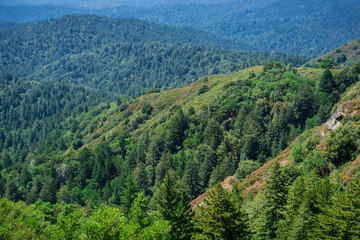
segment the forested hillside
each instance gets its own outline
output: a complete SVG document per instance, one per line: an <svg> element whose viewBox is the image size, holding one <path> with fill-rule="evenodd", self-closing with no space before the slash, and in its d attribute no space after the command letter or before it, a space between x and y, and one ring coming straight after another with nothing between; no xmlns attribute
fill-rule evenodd
<svg viewBox="0 0 360 240"><path fill-rule="evenodd" d="M63 151L67 148L64 139L61 137L64 130L70 129L70 121L76 116L97 106L102 102L111 101L116 99L114 95L108 92L91 89L73 84L48 82L28 81L17 77L11 74L6 74L0 78L0 147L2 153L6 155L8 149L20 159L24 160L29 153L38 150L38 152L45 153L56 150ZM4 164L7 166L12 162ZM106 109L106 104L102 107Z"/></svg>
<svg viewBox="0 0 360 240"><path fill-rule="evenodd" d="M300 65L306 62L306 58L293 55L255 51L240 51L228 49L237 47L229 41L218 38L206 33L186 28L174 28L133 19L113 19L88 15L70 15L59 19L51 20L9 31L0 32L0 71L4 73L10 72L30 80L32 79L71 83L83 85L98 89L105 89L112 92L138 96L143 92L150 88L166 89L189 84L201 77L212 74L235 72L246 67L261 64L269 60L282 60L287 64Z"/></svg>
<svg viewBox="0 0 360 240"><path fill-rule="evenodd" d="M165 1L153 6L127 6L123 0L121 6L107 7L102 3L103 8L90 8L90 2L87 8L63 6L0 6L0 21L21 22L33 22L53 17L54 18L73 13L90 13L112 17L133 17L167 25L184 26L200 29L237 42L241 44L246 43L254 49L260 50L279 51L290 53L299 53L311 56L323 54L346 42L359 38L360 34L360 6L358 0L352 0L306 1L298 0L285 3L280 0L258 0L254 1L207 1L202 3L198 1L170 3ZM137 0L131 2L136 4Z"/></svg>
<svg viewBox="0 0 360 240"><path fill-rule="evenodd" d="M24 158L18 157L14 150L15 146L4 146L1 156L1 194L8 199L1 200L2 232L3 239L20 238L26 233L31 232L30 238L49 238L132 239L136 238L159 239L184 239L217 236L221 239L233 239L245 237L265 239L282 238L288 236L301 239L332 236L356 236L357 211L347 223L346 208L358 202L357 162L351 162L358 153L359 129L359 64L347 70L296 68L277 62L268 62L262 67L255 67L232 74L207 76L186 87L161 92L154 90L136 99L120 98L103 108L94 107L67 120L70 127L61 131L57 139L64 139L63 151L58 148L55 142L45 140L44 144ZM215 185L205 204L190 215L189 201ZM337 130L319 127L326 122L338 105L342 116L334 118L342 124ZM231 194L216 184L232 174L242 183L235 186ZM273 159L281 152L278 165ZM51 149L55 150L44 155L44 148ZM252 171L255 177L243 179ZM340 228L332 229L327 226L336 226ZM344 175L347 180L339 181ZM256 190L248 190L255 186Z"/></svg>
<svg viewBox="0 0 360 240"><path fill-rule="evenodd" d="M321 67L323 60L328 61L330 61L330 63L333 67L337 68L346 67L351 67L357 64L360 60L360 39L359 39L352 41L345 44L325 54L314 59L313 59L304 65L304 66L309 67Z"/></svg>

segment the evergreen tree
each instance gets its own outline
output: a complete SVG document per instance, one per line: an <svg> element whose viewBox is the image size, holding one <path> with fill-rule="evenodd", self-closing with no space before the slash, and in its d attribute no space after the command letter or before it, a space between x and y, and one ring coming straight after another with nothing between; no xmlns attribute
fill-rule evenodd
<svg viewBox="0 0 360 240"><path fill-rule="evenodd" d="M32 180L32 176L28 169L28 166L24 165L24 166L21 171L19 178L19 182L22 187L26 187L28 183Z"/></svg>
<svg viewBox="0 0 360 240"><path fill-rule="evenodd" d="M166 173L164 180L160 187L161 196L160 198L156 198L158 205L158 209L160 213L164 219L170 221L171 223L174 221L175 217L174 218L177 202L177 193L175 190L175 182L173 178L172 180L169 174L170 173Z"/></svg>
<svg viewBox="0 0 360 240"><path fill-rule="evenodd" d="M156 178L155 183L158 187L161 184L166 174L169 170L174 168L172 153L168 152L164 154L163 154L157 166L155 171L156 173Z"/></svg>
<svg viewBox="0 0 360 240"><path fill-rule="evenodd" d="M176 224L172 226L174 227L172 229L176 234L176 238L179 239L190 239L193 231L193 225L191 220L192 220L194 212L193 212L189 203L190 199L187 193L183 190L182 190L178 199L176 213Z"/></svg>
<svg viewBox="0 0 360 240"><path fill-rule="evenodd" d="M319 215L318 220L319 220L319 224L315 229L319 237L323 239L360 239L360 177L358 176L352 182L348 190L344 192L339 193L337 197L332 199L332 204L327 206L323 209L323 213Z"/></svg>
<svg viewBox="0 0 360 240"><path fill-rule="evenodd" d="M204 139L206 144L210 146L213 151L216 151L217 148L221 143L223 139L223 131L220 125L215 119L211 118L208 122L204 132Z"/></svg>
<svg viewBox="0 0 360 240"><path fill-rule="evenodd" d="M7 150L4 150L1 155L0 157L0 161L2 168L6 168L10 166L11 166L12 162L12 160Z"/></svg>
<svg viewBox="0 0 360 240"><path fill-rule="evenodd" d="M241 211L229 192L223 188L219 183L214 189L210 191L208 197L204 201L204 205L199 206L193 219L194 227L194 233L193 235L194 239L226 239L230 240L239 239L246 239L249 234L249 229L247 223L247 216L243 213Z"/></svg>
<svg viewBox="0 0 360 240"><path fill-rule="evenodd" d="M134 179L134 183L136 184L136 188L141 191L146 191L146 190L148 186L148 181L146 172L145 168L145 164L143 162L139 162L135 168L133 173Z"/></svg>
<svg viewBox="0 0 360 240"><path fill-rule="evenodd" d="M336 83L334 78L330 70L329 69L325 69L319 80L318 92L323 93L331 94L332 93L336 90Z"/></svg>
<svg viewBox="0 0 360 240"><path fill-rule="evenodd" d="M202 145L199 145L195 154L195 156L196 160L200 163L199 174L199 181L202 191L204 191L208 185L210 177L214 167L216 166L216 157L214 152L211 148L211 147L205 144L200 144Z"/></svg>
<svg viewBox="0 0 360 240"><path fill-rule="evenodd" d="M57 186L55 179L54 179L49 176L45 178L45 180L39 195L40 199L45 202L50 202L51 204L55 204L56 202L56 198Z"/></svg>
<svg viewBox="0 0 360 240"><path fill-rule="evenodd" d="M185 168L184 174L182 178L182 183L187 191L191 199L193 199L197 197L201 192L199 180L199 164L194 158L190 158L187 162Z"/></svg>
<svg viewBox="0 0 360 240"><path fill-rule="evenodd" d="M170 177L169 173L166 173L164 180L161 186L160 187L160 191L161 195L158 199L157 197L156 200L158 204L158 210L160 213L163 219L169 221L170 224L172 228L172 230L170 238L173 239L178 239L177 237L178 235L174 228L176 227L177 221L177 208L178 200L177 193L175 189L175 180Z"/></svg>
<svg viewBox="0 0 360 240"><path fill-rule="evenodd" d="M6 185L5 194L6 198L12 201L16 202L20 200L21 200L21 194L20 194L16 185L14 181L15 180L8 180L7 184Z"/></svg>
<svg viewBox="0 0 360 240"><path fill-rule="evenodd" d="M123 206L125 215L127 216L129 213L131 207L136 197L136 192L137 194L138 190L135 185L133 179L132 174L128 174L126 178L126 181L125 186L122 192L122 199L121 199Z"/></svg>
<svg viewBox="0 0 360 240"><path fill-rule="evenodd" d="M276 233L278 226L279 222L284 219L284 214L285 208L287 201L287 196L289 188L297 175L297 169L292 166L281 167L279 163L275 162L269 179L266 186L265 195L267 201L265 205L265 223L264 228L262 232L266 237L266 239L272 239L276 238Z"/></svg>
<svg viewBox="0 0 360 240"><path fill-rule="evenodd" d="M168 126L167 146L172 153L176 152L178 147L181 147L183 142L185 138L185 131L188 127L188 121L182 110L183 109L179 109L171 120Z"/></svg>

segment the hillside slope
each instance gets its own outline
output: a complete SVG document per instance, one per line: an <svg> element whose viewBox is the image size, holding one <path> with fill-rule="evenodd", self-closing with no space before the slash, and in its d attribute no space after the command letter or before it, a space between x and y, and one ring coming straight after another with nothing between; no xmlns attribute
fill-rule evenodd
<svg viewBox="0 0 360 240"><path fill-rule="evenodd" d="M294 55L251 51L239 51L221 48L222 47L231 48L231 41L222 40L206 33L184 28L174 28L133 19L113 19L88 15L70 15L59 19L51 20L27 26L11 31L4 31L0 32L1 39L0 44L0 72L5 73L10 72L31 79L69 82L88 86L99 89L104 89L120 94L139 95L147 89L152 88L166 89L182 85L187 85L199 78L210 74L229 73L270 60L279 60L296 65L304 63L305 58Z"/></svg>
<svg viewBox="0 0 360 240"><path fill-rule="evenodd" d="M359 39L352 41L345 44L329 52L310 61L303 66L312 67L318 67L323 59L331 59L333 63L335 68L350 67L354 66L360 62L360 39Z"/></svg>
<svg viewBox="0 0 360 240"><path fill-rule="evenodd" d="M166 91L152 90L136 99L121 97L116 102L101 104L67 118L58 129L54 121L49 135L45 134L39 147L30 152L22 144L7 144L3 146L0 158L0 194L10 200L1 200L4 211L23 204L22 210L27 208L24 203L11 203L25 200L30 208L43 205L39 200L50 202L45 209L54 209L47 213L55 219L64 218L64 213L56 214L71 208L80 222L72 234L92 234L87 227L94 215L82 215L81 212L112 211L123 216L124 224L136 224L133 213L141 211L149 226L161 224L164 234L168 234L169 224L180 227L190 235L199 234L187 225L164 222L160 200L172 195L171 203L182 204L181 212L188 223L196 221L196 217L191 220L187 203L227 178L225 185L236 194L227 196L238 210L240 204L249 217L242 220L252 227L248 232L255 238L269 238L261 236L292 236L303 239L303 234L325 236L329 233L321 230L331 220L329 211L336 206L338 197L352 199L358 195L347 195L355 188L358 160L352 162L358 154L359 128L359 81L352 76L359 76L360 68L356 66L347 70L331 70L287 67L279 62L269 62L262 66L252 67L230 75L212 75L200 79L189 86ZM331 131L323 125L337 108L332 127L342 124L337 130ZM61 234L64 230L50 231L46 228L36 232L37 236ZM49 223L53 229L57 229L70 220L66 216L64 220ZM15 226L2 224L9 234L19 233ZM298 216L312 217L313 221L304 223ZM137 232L150 231L149 227L137 227ZM279 218L273 221L274 209L280 212ZM130 227L119 230L122 234L129 233ZM16 140L21 136L16 133L11 136L11 140ZM23 142L31 141L30 136L24 135ZM0 212L11 220L12 215ZM332 83L332 88L325 87L327 82ZM178 210L165 210L171 214ZM340 230L328 234L341 234ZM106 208L103 204L114 206ZM200 216L197 209L195 215Z"/></svg>

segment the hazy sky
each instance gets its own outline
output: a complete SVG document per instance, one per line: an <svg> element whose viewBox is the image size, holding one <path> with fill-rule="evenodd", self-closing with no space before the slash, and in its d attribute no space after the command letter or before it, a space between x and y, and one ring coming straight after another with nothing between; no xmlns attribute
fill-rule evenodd
<svg viewBox="0 0 360 240"><path fill-rule="evenodd" d="M216 3L225 2L230 0L75 0L77 1L71 0L0 0L0 5L42 5L46 4L53 5L66 5L89 6L95 6L100 7L105 6L128 5L137 6L141 5L142 6L153 5L161 3L192 3L197 2Z"/></svg>

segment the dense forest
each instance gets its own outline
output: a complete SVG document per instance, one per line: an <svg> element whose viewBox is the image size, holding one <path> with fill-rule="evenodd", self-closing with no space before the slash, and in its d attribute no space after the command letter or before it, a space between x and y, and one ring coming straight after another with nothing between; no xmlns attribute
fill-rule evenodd
<svg viewBox="0 0 360 240"><path fill-rule="evenodd" d="M247 237L256 239L293 238L301 239L322 238L329 236L357 236L357 212L348 217L347 209L358 202L359 180L350 176L345 181L340 173L350 168L355 177L357 162L350 162L358 151L358 140L360 136L358 107L360 66L356 65L348 70L329 70L324 62L324 69L295 68L278 62L268 62L262 67L254 67L228 76L220 75L208 76L187 87L161 92L155 89L136 99L122 97L102 108L92 107L78 112L65 121L69 124L59 131L55 128L47 134L37 148L26 154L17 154L18 145L4 145L1 155L1 194L7 198L1 200L1 237L8 239L22 238L26 233L29 238L90 239L132 239L136 238L155 239L242 239ZM333 131L327 130L323 135L312 129L328 120L334 105L339 101L350 115L343 116L340 127ZM253 180L247 176L265 163L269 176L259 191L247 191ZM210 188L205 204L192 212L188 203ZM236 178L232 191L228 192L217 183L232 175ZM62 144L51 140L54 132L60 132L55 138L65 140ZM289 146L291 150L286 158L282 151ZM280 153L281 160L273 159Z"/></svg>
<svg viewBox="0 0 360 240"><path fill-rule="evenodd" d="M166 89L189 84L201 77L213 74L226 74L248 67L261 64L269 60L281 60L287 64L300 65L306 62L307 58L294 55L273 52L271 53L259 51L242 51L220 48L226 46L231 49L231 43L206 33L184 28L174 28L133 19L113 19L88 15L70 15L59 19L51 20L9 31L0 32L0 71L4 73L9 72L23 76L30 80L35 79L70 83L84 85L97 89L105 89L112 92L137 96L151 88Z"/></svg>
<svg viewBox="0 0 360 240"><path fill-rule="evenodd" d="M191 27L210 32L218 36L224 37L242 44L246 43L254 49L261 50L272 50L290 53L299 53L309 55L320 55L331 50L340 45L359 37L360 21L360 7L357 0L304 1L300 0L292 1L286 4L280 0L258 0L254 1L202 1L191 1L171 3L165 1L153 6L127 6L123 0L121 6L107 8L103 2L103 8L91 8L91 3L87 3L89 7L51 6L42 5L38 6L0 6L0 22L32 22L50 18L55 18L74 13L89 13L112 17L132 17L169 25ZM139 1L131 1L135 4Z"/></svg>
<svg viewBox="0 0 360 240"><path fill-rule="evenodd" d="M4 22L0 24L0 239L291 239L360 239L360 39L349 42L335 49L332 48L358 36L359 4L354 0L301 3L297 0L285 5L280 0L234 1L219 0L159 1L134 1L131 6L101 8L98 1L78 2L77 6L25 6L21 0L7 6L0 6L0 23L9 16L29 18L47 11L43 17L60 16L65 12L94 13L109 16L83 15L68 15L35 23L20 23ZM309 61L310 57L292 53L323 54ZM146 19L154 23L130 17Z"/></svg>

